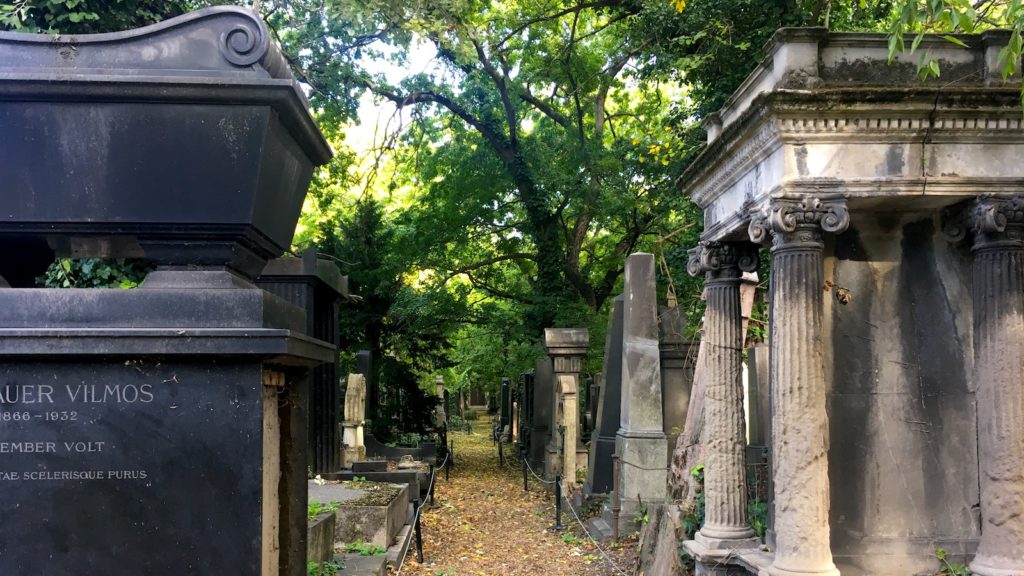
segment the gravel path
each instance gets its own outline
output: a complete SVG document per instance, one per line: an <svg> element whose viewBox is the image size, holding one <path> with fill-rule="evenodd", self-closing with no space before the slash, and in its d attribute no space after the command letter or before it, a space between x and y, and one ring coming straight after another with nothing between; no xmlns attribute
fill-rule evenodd
<svg viewBox="0 0 1024 576"><path fill-rule="evenodd" d="M454 433L450 436L455 442L456 465L449 482L445 482L443 472L439 470L436 487L437 507L426 511L421 519L424 543L424 566L415 562L415 551L411 550L402 572L411 576L519 575L526 576L564 576L617 574L577 527L569 536L548 529L553 522L553 496L531 479L531 492L523 492L520 468L499 468L496 448L486 435ZM630 574L635 545L613 546L612 555ZM563 515L563 524L576 523L566 511Z"/></svg>

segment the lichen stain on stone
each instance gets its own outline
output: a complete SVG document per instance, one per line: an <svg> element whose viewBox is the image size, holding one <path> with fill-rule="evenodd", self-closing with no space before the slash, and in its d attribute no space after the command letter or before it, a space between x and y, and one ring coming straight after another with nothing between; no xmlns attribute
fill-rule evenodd
<svg viewBox="0 0 1024 576"><path fill-rule="evenodd" d="M801 176L807 176L809 173L807 162L808 152L805 146L801 144L794 146L794 151L797 164L798 174Z"/></svg>
<svg viewBox="0 0 1024 576"><path fill-rule="evenodd" d="M904 151L902 145L894 144L889 146L886 152L884 176L898 176L904 173L905 164Z"/></svg>

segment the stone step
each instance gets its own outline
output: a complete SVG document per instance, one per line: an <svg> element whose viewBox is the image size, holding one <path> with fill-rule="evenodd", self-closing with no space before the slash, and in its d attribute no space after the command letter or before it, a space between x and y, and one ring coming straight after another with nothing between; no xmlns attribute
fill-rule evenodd
<svg viewBox="0 0 1024 576"><path fill-rule="evenodd" d="M344 563L344 567L337 572L337 576L385 576L385 555L367 556L362 556L358 554L345 554L340 558Z"/></svg>
<svg viewBox="0 0 1024 576"><path fill-rule="evenodd" d="M396 538L396 543L389 548L386 555L387 563L397 569L399 563L405 554L407 560L409 554L415 555L414 542L414 531L411 524L406 524L399 532Z"/></svg>
<svg viewBox="0 0 1024 576"><path fill-rule="evenodd" d="M586 520L587 529L593 538L601 542L607 541L611 539L613 535L613 530L609 523L600 517L594 517Z"/></svg>

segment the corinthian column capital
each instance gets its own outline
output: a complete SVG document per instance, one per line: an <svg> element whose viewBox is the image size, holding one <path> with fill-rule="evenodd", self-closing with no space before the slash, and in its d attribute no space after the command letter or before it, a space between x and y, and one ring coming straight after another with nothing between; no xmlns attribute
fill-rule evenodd
<svg viewBox="0 0 1024 576"><path fill-rule="evenodd" d="M822 243L822 232L840 233L846 230L849 224L849 216L845 199L822 199L812 196L804 196L799 198L779 198L771 200L768 208L753 212L748 231L751 241L756 243L767 244L769 237L773 237L773 248L778 248L804 244L813 246Z"/></svg>
<svg viewBox="0 0 1024 576"><path fill-rule="evenodd" d="M688 252L687 270L690 275L695 276L707 273L714 276L739 277L740 272L752 272L757 269L759 261L757 247L745 242L731 242L703 241Z"/></svg>

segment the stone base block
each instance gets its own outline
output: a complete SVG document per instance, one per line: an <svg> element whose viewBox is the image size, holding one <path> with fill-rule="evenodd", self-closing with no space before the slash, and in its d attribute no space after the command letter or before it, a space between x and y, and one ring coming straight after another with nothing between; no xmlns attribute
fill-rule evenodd
<svg viewBox="0 0 1024 576"><path fill-rule="evenodd" d="M354 463L365 460L366 456L366 450L364 446L355 447L346 445L343 449L342 454L342 468L351 468Z"/></svg>
<svg viewBox="0 0 1024 576"><path fill-rule="evenodd" d="M1024 565L1020 564L1009 558L987 558L977 557L970 563L969 568L974 576L1019 576L1024 573Z"/></svg>
<svg viewBox="0 0 1024 576"><path fill-rule="evenodd" d="M767 572L768 576L840 576L840 571L833 566L829 567L823 567L816 569L810 568L805 570L803 569L796 570L788 568L777 567L773 565L768 568Z"/></svg>
<svg viewBox="0 0 1024 576"><path fill-rule="evenodd" d="M653 510L654 505L662 503L668 498L667 485L667 441L663 432L627 432L621 431L616 439L616 448L620 458L620 489L622 509L620 516L620 530L625 523L634 522L634 518L645 506L649 510Z"/></svg>
<svg viewBox="0 0 1024 576"><path fill-rule="evenodd" d="M736 550L710 549L706 547L700 542L694 540L683 542L683 553L695 560L695 576L768 576L768 570L773 560L773 554L758 549Z"/></svg>
<svg viewBox="0 0 1024 576"><path fill-rule="evenodd" d="M755 537L741 538L719 538L706 536L699 530L695 535L695 540L710 550L731 550L758 549L762 544L759 538Z"/></svg>
<svg viewBox="0 0 1024 576"><path fill-rule="evenodd" d="M559 453L550 449L549 449L545 452L544 473L545 478L549 479L553 479L557 474L561 474L561 459Z"/></svg>

